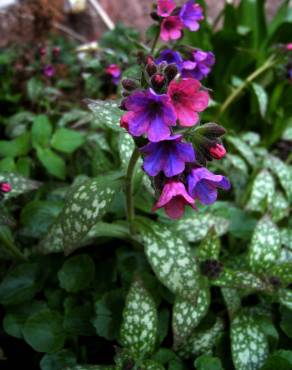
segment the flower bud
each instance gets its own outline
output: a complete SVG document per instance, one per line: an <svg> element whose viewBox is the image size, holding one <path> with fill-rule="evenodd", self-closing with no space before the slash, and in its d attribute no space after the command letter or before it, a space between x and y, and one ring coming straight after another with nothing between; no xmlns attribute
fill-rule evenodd
<svg viewBox="0 0 292 370"><path fill-rule="evenodd" d="M166 67L164 71L167 78L169 82L175 78L178 73L178 69L176 65L173 63L171 64L170 64Z"/></svg>
<svg viewBox="0 0 292 370"><path fill-rule="evenodd" d="M215 279L219 277L219 276L223 270L223 264L219 261L215 259L208 259L201 263L201 273L211 279Z"/></svg>
<svg viewBox="0 0 292 370"><path fill-rule="evenodd" d="M218 160L222 158L226 155L226 150L222 144L218 143L216 145L211 147L209 150L211 157Z"/></svg>
<svg viewBox="0 0 292 370"><path fill-rule="evenodd" d="M54 56L57 57L59 56L61 52L61 48L57 46L54 46L52 51Z"/></svg>
<svg viewBox="0 0 292 370"><path fill-rule="evenodd" d="M122 100L120 105L119 108L120 109L126 111L127 110L125 104L127 99L126 98Z"/></svg>
<svg viewBox="0 0 292 370"><path fill-rule="evenodd" d="M202 135L207 137L211 139L213 138L217 138L223 136L226 132L226 130L221 126L215 123L211 122L210 122L208 123L207 123L198 127L196 131Z"/></svg>
<svg viewBox="0 0 292 370"><path fill-rule="evenodd" d="M3 193L9 193L12 189L12 188L11 184L5 182L1 182L0 185L0 191Z"/></svg>
<svg viewBox="0 0 292 370"><path fill-rule="evenodd" d="M152 75L151 81L151 85L154 89L155 90L160 90L164 85L166 80L164 75L160 73L158 73L153 76Z"/></svg>
<svg viewBox="0 0 292 370"><path fill-rule="evenodd" d="M122 81L122 85L124 89L130 92L136 89L138 86L137 82L131 79L125 79L123 80Z"/></svg>
<svg viewBox="0 0 292 370"><path fill-rule="evenodd" d="M154 62L150 63L147 63L145 70L149 77L153 76L157 71L157 67Z"/></svg>
<svg viewBox="0 0 292 370"><path fill-rule="evenodd" d="M159 21L160 19L159 14L158 16L157 12L154 11L150 13L150 17L155 21Z"/></svg>

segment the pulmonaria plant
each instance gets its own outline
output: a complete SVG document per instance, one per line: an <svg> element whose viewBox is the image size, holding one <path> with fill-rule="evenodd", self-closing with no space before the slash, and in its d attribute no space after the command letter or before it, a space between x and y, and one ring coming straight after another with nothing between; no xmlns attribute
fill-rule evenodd
<svg viewBox="0 0 292 370"><path fill-rule="evenodd" d="M160 208L164 208L167 215L173 219L178 219L184 214L185 206L190 206L196 210L198 202L204 205L210 205L216 201L218 188L225 190L230 189L230 183L224 176L214 174L206 168L208 161L221 159L227 153L220 139L225 132L222 127L214 123L200 124L200 113L207 109L210 97L208 91L199 81L208 75L215 60L213 53L190 48L180 45L178 51L169 47L162 50L158 55L146 55L142 64L143 73L140 81L128 79L122 81L124 99L120 107L126 112L121 118L120 125L132 135L143 159L143 169L150 177L158 199L153 207L154 211ZM183 26L195 32L199 29L199 22L203 17L201 7L192 1L188 1L182 8L178 8L172 0L160 0L157 5L157 14L161 23L160 35L163 41L180 38Z"/></svg>

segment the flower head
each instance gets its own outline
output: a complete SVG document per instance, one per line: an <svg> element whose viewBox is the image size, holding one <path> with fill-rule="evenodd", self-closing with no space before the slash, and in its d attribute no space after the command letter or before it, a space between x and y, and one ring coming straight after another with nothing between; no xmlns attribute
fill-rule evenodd
<svg viewBox="0 0 292 370"><path fill-rule="evenodd" d="M0 185L0 192L5 193L9 193L12 189L12 187L10 183L5 182L1 182Z"/></svg>
<svg viewBox="0 0 292 370"><path fill-rule="evenodd" d="M56 71L55 67L52 65L47 65L43 68L43 72L44 76L48 77L49 78L53 77L55 75Z"/></svg>
<svg viewBox="0 0 292 370"><path fill-rule="evenodd" d="M226 150L222 144L218 143L216 145L211 147L209 150L210 154L214 159L218 159L218 160L222 158L226 155Z"/></svg>
<svg viewBox="0 0 292 370"><path fill-rule="evenodd" d="M159 56L156 60L156 63L159 64L163 62L167 62L167 64L172 64L173 62L177 66L180 71L182 67L183 60L180 54L180 53L170 49L166 49L162 51Z"/></svg>
<svg viewBox="0 0 292 370"><path fill-rule="evenodd" d="M163 141L155 143L150 143L145 146L141 148L141 152L144 153L144 162L143 167L146 173L150 176L154 176L158 175L162 170L166 177L170 177L178 175L184 171L186 162L193 162L195 159L195 155L193 147L191 143L182 143L182 135L175 135Z"/></svg>
<svg viewBox="0 0 292 370"><path fill-rule="evenodd" d="M139 136L146 134L149 140L153 142L156 142L167 139L171 134L169 126L175 126L176 122L176 114L170 100L169 96L165 94L158 95L151 89L144 91L136 91L126 99L125 104L126 109L133 113L128 118L129 132L134 136Z"/></svg>
<svg viewBox="0 0 292 370"><path fill-rule="evenodd" d="M162 17L166 17L170 16L173 11L176 7L176 5L173 0L158 0L157 9L157 14Z"/></svg>
<svg viewBox="0 0 292 370"><path fill-rule="evenodd" d="M170 16L168 17L163 19L161 26L160 36L163 41L177 40L177 39L181 38L182 34L183 24L179 16Z"/></svg>
<svg viewBox="0 0 292 370"><path fill-rule="evenodd" d="M180 17L183 23L183 25L191 31L196 31L200 28L199 21L200 21L204 19L203 12L203 10L199 4L195 4L194 0L190 0L186 3L185 3L180 12Z"/></svg>
<svg viewBox="0 0 292 370"><path fill-rule="evenodd" d="M192 57L191 59L184 62L183 61L182 74L183 77L187 77L194 78L198 80L201 80L207 76L210 72L212 67L215 63L215 57L213 53L211 52L205 52L201 50L197 50L192 53Z"/></svg>
<svg viewBox="0 0 292 370"><path fill-rule="evenodd" d="M120 67L116 64L110 64L112 65L107 66L105 70L105 72L111 76L112 78L112 80L115 85L118 85L121 75L121 71Z"/></svg>
<svg viewBox="0 0 292 370"><path fill-rule="evenodd" d="M177 219L181 217L184 213L185 206L189 205L195 209L195 202L193 198L188 194L184 185L184 184L178 181L174 181L170 180L169 182L164 185L162 192L159 199L153 208L153 212L160 208L164 208L166 213L169 217L173 219Z"/></svg>
<svg viewBox="0 0 292 370"><path fill-rule="evenodd" d="M169 85L168 90L168 94L174 107L177 117L181 126L192 126L198 123L199 119L199 116L197 112L201 112L208 107L209 97L208 93L200 90L201 84L197 81L193 79L184 79L180 81L173 80Z"/></svg>
<svg viewBox="0 0 292 370"><path fill-rule="evenodd" d="M216 175L211 172L205 168L202 167L200 168L193 169L187 179L188 183L188 192L195 200L198 199L201 203L205 205L209 205L215 202L217 198L217 187L226 190L230 190L230 183L227 178L221 175Z"/></svg>

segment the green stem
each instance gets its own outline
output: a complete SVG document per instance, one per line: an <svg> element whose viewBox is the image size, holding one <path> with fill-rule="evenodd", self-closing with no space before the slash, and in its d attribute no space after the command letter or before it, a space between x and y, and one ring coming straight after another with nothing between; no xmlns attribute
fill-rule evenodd
<svg viewBox="0 0 292 370"><path fill-rule="evenodd" d="M218 117L220 117L229 107L233 102L241 93L246 87L246 86L254 80L260 75L267 70L276 64L274 57L272 57L269 59L260 67L247 77L247 79L236 89L229 95L222 105L219 112Z"/></svg>
<svg viewBox="0 0 292 370"><path fill-rule="evenodd" d="M151 55L153 55L158 41L159 39L160 32L160 28L158 28L155 38L152 45L151 51Z"/></svg>
<svg viewBox="0 0 292 370"><path fill-rule="evenodd" d="M133 182L135 171L135 167L140 155L139 149L136 147L133 152L131 157L129 163L126 176L126 190L125 188L126 196L127 220L128 220L129 228L131 235L135 234L134 224L135 212L134 202L133 191Z"/></svg>

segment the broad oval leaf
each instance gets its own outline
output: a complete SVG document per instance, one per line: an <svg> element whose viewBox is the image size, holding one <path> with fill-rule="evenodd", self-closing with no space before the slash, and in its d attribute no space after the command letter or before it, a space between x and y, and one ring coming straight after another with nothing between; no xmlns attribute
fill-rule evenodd
<svg viewBox="0 0 292 370"><path fill-rule="evenodd" d="M202 240L199 246L198 252L198 256L200 260L214 259L218 259L219 257L221 245L220 240L217 235L215 230L212 228L205 238Z"/></svg>
<svg viewBox="0 0 292 370"><path fill-rule="evenodd" d="M246 207L248 210L255 211L263 212L266 210L267 206L271 205L275 194L275 182L274 178L270 173L270 172L266 170L262 170L256 176L253 183L250 197Z"/></svg>
<svg viewBox="0 0 292 370"><path fill-rule="evenodd" d="M5 172L1 172L0 175L0 182L7 182L11 184L12 188L11 192L5 194L5 198L3 199L9 199L30 191L35 190L41 185L41 183L33 180L28 179L18 174L14 173Z"/></svg>
<svg viewBox="0 0 292 370"><path fill-rule="evenodd" d="M63 231L65 252L69 253L74 250L87 234L95 223L104 215L111 204L115 194L122 182L108 175L107 177L91 179L84 182L80 185L75 187L66 200L64 208L60 216L61 224Z"/></svg>
<svg viewBox="0 0 292 370"><path fill-rule="evenodd" d="M187 299L195 301L197 297L199 287L198 272L198 268L196 262L191 253L191 250L187 242L167 227L153 224L152 228L149 228L141 230L141 234L145 247L145 252L148 260L159 280L174 293Z"/></svg>
<svg viewBox="0 0 292 370"><path fill-rule="evenodd" d="M289 215L290 207L289 203L286 199L282 192L278 191L274 194L273 200L271 206L271 217L274 222L278 222Z"/></svg>
<svg viewBox="0 0 292 370"><path fill-rule="evenodd" d="M292 181L292 166L286 164L281 160L275 156L269 155L266 159L266 164L269 169L274 173L276 177L278 177L280 183L286 194L289 201L292 201L292 189L291 185Z"/></svg>
<svg viewBox="0 0 292 370"><path fill-rule="evenodd" d="M173 311L172 324L174 339L174 346L178 347L182 343L183 343L192 332L194 328L198 325L203 317L207 314L210 302L210 292L208 286L201 286L199 290L197 301L196 303L192 303L188 300L177 296L173 307Z"/></svg>
<svg viewBox="0 0 292 370"><path fill-rule="evenodd" d="M212 285L218 286L226 288L244 289L257 290L263 290L266 288L266 284L258 277L252 273L248 271L233 270L225 268L219 277L215 279L211 280Z"/></svg>
<svg viewBox="0 0 292 370"><path fill-rule="evenodd" d="M268 356L269 349L268 348L268 342L266 336L262 331L259 325L256 321L253 315L243 312L239 313L231 323L231 340L232 356L234 365L237 370L253 370L260 369Z"/></svg>
<svg viewBox="0 0 292 370"><path fill-rule="evenodd" d="M234 316L240 308L241 306L241 299L237 289L231 288L221 288L221 292L227 308L229 315L230 318L233 318Z"/></svg>
<svg viewBox="0 0 292 370"><path fill-rule="evenodd" d="M115 131L119 131L120 132L125 130L119 126L119 122L123 112L119 107L119 102L110 100L105 101L101 100L94 100L86 99L89 108L93 113L96 119L96 122L99 127L107 127Z"/></svg>
<svg viewBox="0 0 292 370"><path fill-rule="evenodd" d="M231 136L227 136L226 138L228 142L229 142L234 146L235 150L236 150L240 153L242 157L246 159L246 160L252 168L253 167L256 165L257 161L255 156L252 150L248 144L247 144L241 139L237 137Z"/></svg>
<svg viewBox="0 0 292 370"><path fill-rule="evenodd" d="M282 228L280 231L281 244L287 247L291 250L292 250L292 229L286 228Z"/></svg>
<svg viewBox="0 0 292 370"><path fill-rule="evenodd" d="M140 280L136 280L132 285L128 294L123 314L123 320L121 330L121 343L132 353L134 357L140 358L153 351L157 337L157 310L152 297L145 288Z"/></svg>
<svg viewBox="0 0 292 370"><path fill-rule="evenodd" d="M266 271L280 256L281 250L280 235L279 231L277 227L271 220L268 216L264 216L257 224L253 235L249 249L249 264L252 270L257 272Z"/></svg>

